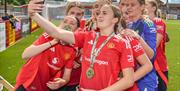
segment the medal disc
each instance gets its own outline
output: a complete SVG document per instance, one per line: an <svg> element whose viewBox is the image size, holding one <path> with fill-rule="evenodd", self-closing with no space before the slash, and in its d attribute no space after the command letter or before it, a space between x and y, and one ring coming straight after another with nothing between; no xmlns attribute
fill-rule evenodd
<svg viewBox="0 0 180 91"><path fill-rule="evenodd" d="M91 79L94 75L94 71L92 67L89 67L86 72L86 75L88 79Z"/></svg>

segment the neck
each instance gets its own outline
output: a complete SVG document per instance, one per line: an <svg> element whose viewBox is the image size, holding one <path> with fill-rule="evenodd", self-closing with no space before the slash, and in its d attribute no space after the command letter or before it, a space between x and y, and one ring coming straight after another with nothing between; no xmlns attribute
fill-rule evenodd
<svg viewBox="0 0 180 91"><path fill-rule="evenodd" d="M152 13L150 13L149 16L151 20L156 17L155 16L153 13Z"/></svg>
<svg viewBox="0 0 180 91"><path fill-rule="evenodd" d="M130 22L134 22L140 19L141 19L141 15L136 15L138 16L132 16L130 20L132 21Z"/></svg>
<svg viewBox="0 0 180 91"><path fill-rule="evenodd" d="M113 27L109 27L102 29L100 29L100 34L103 36L109 36L113 31L114 33L114 25Z"/></svg>

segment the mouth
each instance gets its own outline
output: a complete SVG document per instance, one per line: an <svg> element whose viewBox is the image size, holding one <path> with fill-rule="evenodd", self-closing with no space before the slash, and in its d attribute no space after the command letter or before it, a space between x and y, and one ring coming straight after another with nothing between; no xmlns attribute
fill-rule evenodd
<svg viewBox="0 0 180 91"><path fill-rule="evenodd" d="M97 22L103 22L103 19L97 19Z"/></svg>

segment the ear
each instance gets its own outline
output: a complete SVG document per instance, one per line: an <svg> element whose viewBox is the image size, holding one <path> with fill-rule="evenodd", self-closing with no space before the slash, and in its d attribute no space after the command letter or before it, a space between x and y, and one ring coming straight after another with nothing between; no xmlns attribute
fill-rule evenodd
<svg viewBox="0 0 180 91"><path fill-rule="evenodd" d="M141 5L141 10L142 12L145 8L145 5Z"/></svg>
<svg viewBox="0 0 180 91"><path fill-rule="evenodd" d="M157 10L156 9L156 7L152 7L153 11Z"/></svg>
<svg viewBox="0 0 180 91"><path fill-rule="evenodd" d="M118 22L118 18L113 18L112 20L112 24L113 22L114 24Z"/></svg>

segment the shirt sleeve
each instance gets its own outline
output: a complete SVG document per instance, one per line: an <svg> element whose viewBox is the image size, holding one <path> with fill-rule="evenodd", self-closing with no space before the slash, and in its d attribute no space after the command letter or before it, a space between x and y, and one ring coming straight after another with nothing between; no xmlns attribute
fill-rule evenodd
<svg viewBox="0 0 180 91"><path fill-rule="evenodd" d="M152 26L148 26L148 24L145 25L144 30L144 34L143 38L148 45L153 49L154 53L154 55L152 59L151 60L151 61L154 60L156 53L156 29L154 24L154 22Z"/></svg>
<svg viewBox="0 0 180 91"><path fill-rule="evenodd" d="M33 42L33 45L39 45L47 42L53 39L53 38L50 37L47 33L43 33L38 39Z"/></svg>
<svg viewBox="0 0 180 91"><path fill-rule="evenodd" d="M145 53L145 52L142 46L138 40L132 37L127 36L123 36L127 39L126 40L130 42L131 48L132 46L133 57L136 58L141 55Z"/></svg>
<svg viewBox="0 0 180 91"><path fill-rule="evenodd" d="M161 20L157 20L155 21L156 25L157 33L159 33L163 35L165 31L165 23Z"/></svg>
<svg viewBox="0 0 180 91"><path fill-rule="evenodd" d="M138 40L137 39L133 39L130 43L132 47L133 54L134 58L136 58L141 55L145 53L145 52L142 46Z"/></svg>
<svg viewBox="0 0 180 91"><path fill-rule="evenodd" d="M74 43L75 47L79 47L82 48L84 44L85 40L85 36L87 35L87 32L80 31L78 32L74 32L75 44Z"/></svg>
<svg viewBox="0 0 180 91"><path fill-rule="evenodd" d="M69 60L66 61L68 61L65 65L66 68L70 69L74 68L73 67L75 56L75 49L74 51L72 47L71 55Z"/></svg>
<svg viewBox="0 0 180 91"><path fill-rule="evenodd" d="M120 63L122 69L124 69L130 67L134 67L134 62L132 50L130 43L128 41L124 40L124 41L121 45L121 49L120 47L121 50Z"/></svg>

